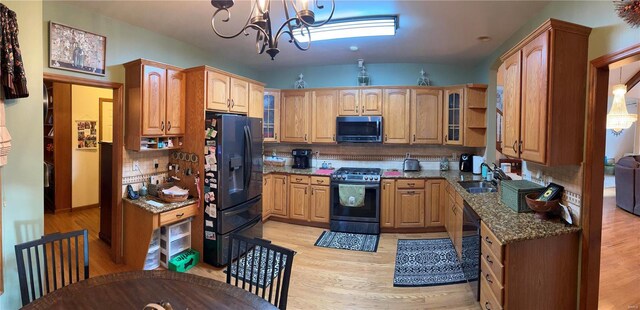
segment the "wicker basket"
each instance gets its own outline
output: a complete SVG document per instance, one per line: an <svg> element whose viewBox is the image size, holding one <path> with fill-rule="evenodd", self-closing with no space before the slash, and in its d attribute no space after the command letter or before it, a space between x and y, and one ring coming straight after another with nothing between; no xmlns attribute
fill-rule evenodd
<svg viewBox="0 0 640 310"><path fill-rule="evenodd" d="M525 180L506 180L501 182L501 201L516 212L530 212L532 211L527 205L525 196L530 193L539 193L545 188L532 182Z"/></svg>
<svg viewBox="0 0 640 310"><path fill-rule="evenodd" d="M162 200L166 202L172 203L175 202L181 202L187 200L189 195L188 193L183 195L172 195L164 194L162 190L158 190L158 197Z"/></svg>

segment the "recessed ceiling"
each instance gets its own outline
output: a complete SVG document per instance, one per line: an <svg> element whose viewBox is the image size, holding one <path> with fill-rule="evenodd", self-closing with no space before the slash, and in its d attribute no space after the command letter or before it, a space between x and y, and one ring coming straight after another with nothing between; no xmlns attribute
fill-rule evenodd
<svg viewBox="0 0 640 310"><path fill-rule="evenodd" d="M304 66L354 63L355 59L362 58L368 63L416 63L475 64L491 53L546 5L549 1L442 1L336 0L335 18L343 18L356 16L399 15L399 27L396 36L342 39L329 41L312 42L310 50L304 52L298 50L283 37L279 43L280 53L273 62L267 54L257 55L255 49L255 31L246 37L242 35L234 39L223 39L214 35L211 29L211 17L214 11L209 1L70 1L69 3L169 36L246 65L259 71L277 66ZM231 21L223 29L229 33L236 32L247 19L252 1L247 0L237 0L231 11ZM271 6L274 21L283 21L281 1L273 0ZM492 40L485 42L478 40L479 36L490 36ZM360 49L356 52L351 51L350 47L355 45ZM319 0L320 3L330 4L325 0Z"/></svg>

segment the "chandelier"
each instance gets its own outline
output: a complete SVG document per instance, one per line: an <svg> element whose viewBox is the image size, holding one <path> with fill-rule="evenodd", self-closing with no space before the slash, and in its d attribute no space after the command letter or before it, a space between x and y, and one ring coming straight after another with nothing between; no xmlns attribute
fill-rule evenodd
<svg viewBox="0 0 640 310"><path fill-rule="evenodd" d="M278 43L282 35L286 35L289 42L294 44L297 48L304 51L309 49L311 41L309 28L322 26L331 20L335 9L335 0L331 0L331 9L329 17L323 21L316 22L314 8L320 10L324 9L324 5L318 4L319 0L280 0L283 7L285 18L284 22L276 29L272 23L271 14L271 0L252 0L251 10L248 18L245 24L237 33L229 34L222 34L216 27L216 18L221 14L219 18L224 23L229 22L231 17L231 13L229 9L234 6L234 0L211 0L211 4L216 10L213 14L211 21L212 28L216 35L222 38L229 39L235 38L242 34L248 37L250 29L256 30L256 49L258 54L263 54L265 51L273 60L279 52ZM300 37L305 38L306 45L301 43Z"/></svg>
<svg viewBox="0 0 640 310"><path fill-rule="evenodd" d="M611 130L615 133L620 133L624 129L628 129L637 119L637 114L629 114L626 105L625 99L625 95L627 91L627 86L624 84L618 84L613 86L613 94L614 96L611 109L607 116L606 128Z"/></svg>

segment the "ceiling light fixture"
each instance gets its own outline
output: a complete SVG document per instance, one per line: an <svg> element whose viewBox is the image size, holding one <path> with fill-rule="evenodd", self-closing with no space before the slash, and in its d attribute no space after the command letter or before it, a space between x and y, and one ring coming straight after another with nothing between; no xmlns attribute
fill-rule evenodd
<svg viewBox="0 0 640 310"><path fill-rule="evenodd" d="M614 96L611 109L607 115L606 128L612 130L615 134L619 134L624 129L628 129L637 119L637 114L629 114L626 105L625 95L627 92L627 86L621 83L622 72L622 68L620 68L620 84L614 85L612 92Z"/></svg>
<svg viewBox="0 0 640 310"><path fill-rule="evenodd" d="M312 28L303 28L294 32L297 41L302 42L307 42L310 37L315 41L348 38L376 36L394 36L398 27L398 16L374 16L372 17L363 17L332 20L324 25Z"/></svg>
<svg viewBox="0 0 640 310"><path fill-rule="evenodd" d="M487 42L491 40L491 37L489 36L480 36L476 38L478 39L477 40L481 41L482 42Z"/></svg>
<svg viewBox="0 0 640 310"><path fill-rule="evenodd" d="M274 28L270 16L270 11L271 0L252 0L251 10L246 23L237 33L228 35L221 33L216 27L216 19L219 13L225 13L219 16L223 23L229 22L231 15L229 10L234 4L234 0L211 0L211 4L216 9L211 19L211 25L214 33L220 37L227 39L231 39L243 34L248 37L250 29L256 30L256 49L258 54L263 54L265 51L273 60L279 52L278 45L281 36L285 33L289 37L288 41L293 44L299 49L304 51L309 49L310 45L309 30L324 25L331 20L335 9L335 0L330 0L331 4L331 8L329 16L325 21L316 22L314 9L322 10L326 6L319 4L320 0L280 0L284 9L285 20L278 28ZM306 39L304 41L297 39L301 37ZM307 43L305 46L299 43Z"/></svg>

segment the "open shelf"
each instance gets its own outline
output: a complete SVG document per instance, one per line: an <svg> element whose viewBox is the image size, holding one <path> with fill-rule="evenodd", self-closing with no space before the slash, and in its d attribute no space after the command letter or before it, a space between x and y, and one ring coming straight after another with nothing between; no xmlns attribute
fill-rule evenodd
<svg viewBox="0 0 640 310"><path fill-rule="evenodd" d="M140 151L144 152L145 151L172 150L181 149L183 144L183 136L177 136L175 137L145 137L141 138L140 147Z"/></svg>

